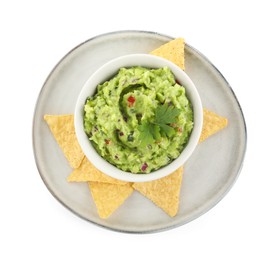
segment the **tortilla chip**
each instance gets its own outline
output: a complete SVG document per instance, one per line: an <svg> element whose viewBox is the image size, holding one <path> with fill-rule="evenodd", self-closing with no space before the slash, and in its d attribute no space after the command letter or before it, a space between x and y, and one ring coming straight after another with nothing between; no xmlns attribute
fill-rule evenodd
<svg viewBox="0 0 279 260"><path fill-rule="evenodd" d="M62 150L70 165L74 168L78 168L80 165L84 157L84 154L80 146L76 137L74 125L74 115L44 115L44 119L47 123L52 133L58 144Z"/></svg>
<svg viewBox="0 0 279 260"><path fill-rule="evenodd" d="M91 194L93 198L96 205L99 216L104 219L108 218L133 192L133 189L130 183L129 183L125 185L118 185L105 183L89 182L88 182Z"/></svg>
<svg viewBox="0 0 279 260"><path fill-rule="evenodd" d="M206 109L203 109L203 125L202 132L200 137L199 142L200 143L212 135L216 133L227 126L228 122L227 118L223 117L220 116Z"/></svg>
<svg viewBox="0 0 279 260"><path fill-rule="evenodd" d="M184 64L184 39L182 38L178 38L174 40L167 43L149 53L151 54L162 57L171 61L177 65L182 69L184 70L185 69ZM209 137L227 126L228 122L229 121L225 118L218 115L213 112L204 109L204 118L203 127L199 143L203 141Z"/></svg>
<svg viewBox="0 0 279 260"><path fill-rule="evenodd" d="M149 199L153 202L159 207L163 209L169 216L173 217L177 214L179 205L179 198L183 172L183 166L182 166L176 170L176 171L169 175L160 179L148 182L138 183L133 183L133 188L138 191Z"/></svg>
<svg viewBox="0 0 279 260"><path fill-rule="evenodd" d="M183 70L185 70L184 51L184 46L185 46L183 38L177 38L169 42L150 52L150 54L162 57L172 62L178 66Z"/></svg>
<svg viewBox="0 0 279 260"><path fill-rule="evenodd" d="M99 182L111 184L116 184L123 185L127 184L127 182L121 181L104 174L96 168L95 167L85 156L79 168L75 169L68 177L67 180L70 182L88 182L86 181L95 182Z"/></svg>

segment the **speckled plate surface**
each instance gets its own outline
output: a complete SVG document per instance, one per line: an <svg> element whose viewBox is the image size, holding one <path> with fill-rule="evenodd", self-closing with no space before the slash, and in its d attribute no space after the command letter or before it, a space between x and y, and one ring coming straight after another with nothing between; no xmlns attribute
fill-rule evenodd
<svg viewBox="0 0 279 260"><path fill-rule="evenodd" d="M114 230L125 232L134 232L139 233L160 231L179 226L193 220L206 212L219 202L231 188L239 173L243 162L246 146L246 130L244 118L239 104L236 97L228 83L216 68L199 52L189 45L185 45L185 57L186 71L195 84L200 94L204 107L228 118L229 122L228 127L200 144L186 164L181 190L180 205L178 215L172 218L146 198L137 192L133 193L111 217L105 220L100 219L86 183L67 183L66 178L72 171L62 152L57 144L43 119L43 114L66 114L73 113L77 97L84 83L94 71L109 60L123 55L135 53L147 53L173 38L152 32L132 31L120 31L95 37L81 44L68 53L54 68L47 79L39 95L34 115L33 128L33 144L35 158L40 175L50 192L65 206L80 217L98 225Z"/></svg>

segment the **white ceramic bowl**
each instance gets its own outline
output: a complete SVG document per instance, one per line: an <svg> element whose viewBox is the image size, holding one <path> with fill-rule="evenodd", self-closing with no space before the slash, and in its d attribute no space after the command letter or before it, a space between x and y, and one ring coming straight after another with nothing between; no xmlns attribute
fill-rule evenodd
<svg viewBox="0 0 279 260"><path fill-rule="evenodd" d="M193 83L186 73L173 63L165 59L153 55L143 54L131 54L114 59L105 64L92 74L83 87L78 97L75 109L75 119L74 121L77 138L82 149L89 161L102 172L114 178L125 181L132 182L143 182L150 181L164 177L168 175L184 164L185 162L190 156L198 143L201 132L203 120L203 113L201 101L198 93ZM84 131L83 122L83 108L86 101L87 97L92 96L96 91L96 87L100 84L113 77L121 67L131 67L133 66L139 66L151 68L158 68L166 66L170 68L175 77L186 90L186 94L192 104L194 113L194 127L188 142L186 146L178 158L177 158L169 164L157 170L147 174L134 174L130 172L124 172L108 162L99 155L93 147Z"/></svg>

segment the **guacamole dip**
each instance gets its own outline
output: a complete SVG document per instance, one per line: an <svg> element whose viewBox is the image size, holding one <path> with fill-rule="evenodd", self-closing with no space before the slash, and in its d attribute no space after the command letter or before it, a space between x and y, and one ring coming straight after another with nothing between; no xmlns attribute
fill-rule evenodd
<svg viewBox="0 0 279 260"><path fill-rule="evenodd" d="M134 67L130 68L121 68L116 76L102 84L98 85L96 94L88 98L84 106L84 129L94 147L103 158L120 169L124 171L135 173L149 173L166 165L179 156L179 155L187 143L193 127L193 111L190 103L186 96L185 88L176 81L172 72L168 67L156 69L151 69L140 67Z"/></svg>

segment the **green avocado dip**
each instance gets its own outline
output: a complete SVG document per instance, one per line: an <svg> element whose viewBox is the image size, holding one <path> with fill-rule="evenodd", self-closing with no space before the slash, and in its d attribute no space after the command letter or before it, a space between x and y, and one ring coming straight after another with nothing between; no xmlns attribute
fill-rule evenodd
<svg viewBox="0 0 279 260"><path fill-rule="evenodd" d="M193 111L190 103L186 96L185 88L177 83L173 74L168 67L156 69L151 69L140 67L133 67L131 68L121 68L115 76L97 87L97 93L90 97L88 97L84 106L84 129L92 144L98 153L107 161L122 170L134 173L149 173L166 165L178 157L187 143L193 128Z"/></svg>

